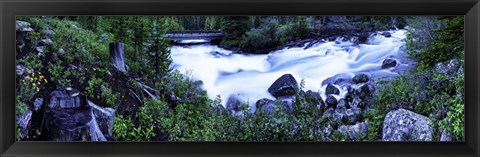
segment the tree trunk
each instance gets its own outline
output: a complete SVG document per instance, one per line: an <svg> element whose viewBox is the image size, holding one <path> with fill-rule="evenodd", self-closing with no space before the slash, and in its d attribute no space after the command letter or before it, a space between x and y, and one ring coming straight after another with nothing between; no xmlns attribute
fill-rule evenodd
<svg viewBox="0 0 480 157"><path fill-rule="evenodd" d="M121 71L122 72L127 72L125 63L124 58L124 44L120 42L115 42L117 43L111 43L109 44L110 52L110 59L113 64L117 70Z"/></svg>

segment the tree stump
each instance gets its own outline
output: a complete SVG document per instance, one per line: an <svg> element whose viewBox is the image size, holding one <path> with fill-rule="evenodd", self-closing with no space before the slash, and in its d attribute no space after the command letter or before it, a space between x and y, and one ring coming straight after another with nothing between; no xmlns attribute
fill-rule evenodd
<svg viewBox="0 0 480 157"><path fill-rule="evenodd" d="M110 59L113 64L117 70L123 72L127 72L127 70L124 59L124 44L120 42L115 42L117 43L110 43L109 45L110 55Z"/></svg>
<svg viewBox="0 0 480 157"><path fill-rule="evenodd" d="M69 88L55 91L50 94L51 99L49 104L45 110L44 125L42 136L45 136L45 139L52 141L106 141L105 137L100 129L93 112L92 106L89 105L86 96L78 92L78 90Z"/></svg>

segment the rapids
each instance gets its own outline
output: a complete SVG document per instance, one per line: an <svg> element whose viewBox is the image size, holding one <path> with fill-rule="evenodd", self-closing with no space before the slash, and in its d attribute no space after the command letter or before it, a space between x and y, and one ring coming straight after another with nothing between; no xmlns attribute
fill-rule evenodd
<svg viewBox="0 0 480 157"><path fill-rule="evenodd" d="M298 47L273 51L268 54L240 54L232 53L232 51L221 48L215 45L205 44L185 46L175 46L171 47L171 57L173 61L173 68L179 70L181 73L190 75L194 79L201 80L203 83L202 88L206 90L209 97L213 100L218 94L222 97L223 106L230 95L236 95L241 99L250 104L252 110L255 110L255 102L262 98L275 99L267 90L275 80L284 74L289 73L293 75L299 84L302 79L305 83L304 90L319 91L324 101L326 97L324 93L327 83L338 78L351 79L356 73L366 73L373 78L377 78L394 77L399 75L402 69L408 69L413 64L404 57L406 54L403 48L405 44L404 40L406 36L405 30L394 30L390 32L392 36L388 38L382 36L380 31L377 35L372 35L365 44L355 44L351 41L345 41L337 37L337 42L333 41L320 42L310 48ZM381 68L383 60L387 58L393 58L397 60L396 67L384 69ZM343 97L346 92L346 86L342 85L334 85L341 90L340 95L336 95L337 98Z"/></svg>

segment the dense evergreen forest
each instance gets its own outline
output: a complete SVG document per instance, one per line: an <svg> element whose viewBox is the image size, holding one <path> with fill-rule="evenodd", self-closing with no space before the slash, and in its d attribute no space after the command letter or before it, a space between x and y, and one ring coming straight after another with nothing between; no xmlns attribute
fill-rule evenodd
<svg viewBox="0 0 480 157"><path fill-rule="evenodd" d="M464 141L464 20L462 16L17 16L16 43L16 98L17 140L88 141L308 141ZM317 91L306 90L304 80L299 78L286 93L291 93L293 100L287 106L282 100L254 100L258 109L251 113L249 103L231 99L225 103L220 95L213 99L208 96L206 90L201 87L202 82L173 68L171 54L172 41L163 35L171 30L219 30L224 36L218 46L238 54L254 55L263 54L286 48L308 46L328 41L335 41L339 36L358 45L365 44L379 31L384 31L385 38L390 36L389 30L406 30L404 50L408 58L417 63L405 73L395 78L374 80L365 75L356 75L344 98L338 99L332 96L322 99ZM429 126L426 131L413 124L400 138L389 138L386 125L388 119L404 108L412 118L419 117ZM112 58L119 42L126 71L119 70ZM336 87L327 85L326 93L339 93ZM65 122L58 119L76 117ZM62 109L54 103L57 99ZM64 100L68 107L63 108ZM68 105L77 103L86 105Z"/></svg>

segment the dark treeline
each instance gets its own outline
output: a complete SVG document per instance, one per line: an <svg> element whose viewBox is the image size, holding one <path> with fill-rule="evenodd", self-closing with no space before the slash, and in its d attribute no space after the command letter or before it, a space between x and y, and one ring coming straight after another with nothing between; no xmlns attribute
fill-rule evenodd
<svg viewBox="0 0 480 157"><path fill-rule="evenodd" d="M221 30L225 35L222 45L231 49L236 48L244 51L256 53L267 53L273 48L280 46L288 42L310 38L325 38L341 36L345 36L350 37L354 36L358 37L360 42L364 42L372 32L380 30L401 29L406 25L407 16L179 16L178 23L186 30Z"/></svg>
<svg viewBox="0 0 480 157"><path fill-rule="evenodd" d="M166 16L170 30L219 30L226 35L221 44L225 48L254 53L267 53L273 49L289 42L311 38L328 38L340 36L351 37L357 37L359 42L365 42L369 35L375 31L381 30L402 29L406 24L407 16ZM139 20L146 17L124 16L126 17L117 17L122 21L117 24L119 34L114 35L122 37L129 32L125 30L129 27L142 28L146 20ZM81 16L79 17L61 17L78 21L90 29L97 29L109 21L110 17Z"/></svg>

